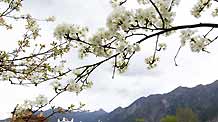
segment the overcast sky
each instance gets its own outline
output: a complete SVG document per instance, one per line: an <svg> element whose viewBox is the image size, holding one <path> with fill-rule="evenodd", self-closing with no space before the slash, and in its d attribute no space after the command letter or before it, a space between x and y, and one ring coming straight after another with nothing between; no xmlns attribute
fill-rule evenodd
<svg viewBox="0 0 218 122"><path fill-rule="evenodd" d="M180 41L177 34L168 38L161 38L168 43L168 49L161 54L161 61L156 69L148 71L144 62L144 57L152 54L153 41L145 43L141 52L135 55L131 61L129 69L127 72L121 75L116 75L115 79L111 79L112 73L111 65L106 64L97 69L91 77L94 82L94 87L83 92L77 96L71 93L66 93L59 97L54 101L56 105L64 106L81 101L86 104L86 108L90 110L97 110L101 108L109 112L120 106L124 108L140 97L152 94L166 93L180 86L192 87L199 84L208 84L218 79L218 63L217 65L218 57L218 43L216 42L208 48L211 54L203 53L191 53L189 48L183 48L177 60L179 65L177 68L174 64L173 59L180 43ZM42 24L42 35L41 39L44 41L48 40L52 40L53 36L52 34L55 26L59 23L69 23L86 25L94 32L97 28L105 26L107 15L112 11L108 0L26 0L24 6L26 12L32 13L36 17L41 18L52 15L56 16L57 20L54 24ZM45 92L47 96L53 95L53 91L46 88L48 87L42 85L37 88L33 87L13 86L6 82L2 82L0 85L0 95L1 99L0 104L0 119L7 117L16 105L26 99L33 98L39 94L44 94ZM176 24L189 24L207 21L205 17L199 21L190 16L189 8L192 8L192 3L187 4L187 1L183 0L178 10L178 15L176 18ZM7 32L2 32L1 46L0 46L1 50L6 49L13 49L16 39L20 37L20 33L14 33L13 31ZM85 62L79 60L76 53L72 52L68 58L74 65ZM21 26L17 25L14 30L17 31L22 32ZM127 7L134 7L134 0L129 0L131 4ZM213 19L214 23L218 19ZM89 58L94 60L93 57Z"/></svg>

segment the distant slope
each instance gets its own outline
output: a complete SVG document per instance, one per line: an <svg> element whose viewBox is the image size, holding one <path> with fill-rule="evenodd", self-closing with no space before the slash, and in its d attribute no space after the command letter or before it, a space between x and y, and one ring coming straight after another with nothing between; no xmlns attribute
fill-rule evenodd
<svg viewBox="0 0 218 122"><path fill-rule="evenodd" d="M0 120L0 122L10 122L10 119L6 119L4 120Z"/></svg>

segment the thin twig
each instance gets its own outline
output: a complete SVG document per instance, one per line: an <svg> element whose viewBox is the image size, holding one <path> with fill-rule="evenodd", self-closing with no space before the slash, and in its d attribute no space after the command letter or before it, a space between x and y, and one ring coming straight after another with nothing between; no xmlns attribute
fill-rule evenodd
<svg viewBox="0 0 218 122"><path fill-rule="evenodd" d="M175 56L174 59L175 66L179 66L178 65L176 61L176 57L177 58L180 51L182 47L180 44L180 47L179 47Z"/></svg>

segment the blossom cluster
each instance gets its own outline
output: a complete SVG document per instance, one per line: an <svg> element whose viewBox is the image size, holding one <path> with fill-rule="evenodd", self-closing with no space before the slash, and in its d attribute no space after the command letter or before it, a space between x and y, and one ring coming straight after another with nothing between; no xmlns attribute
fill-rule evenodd
<svg viewBox="0 0 218 122"><path fill-rule="evenodd" d="M156 56L151 56L146 58L145 57L145 62L148 66L147 67L148 69L152 69L156 67L157 67L157 65L160 60L160 58Z"/></svg>
<svg viewBox="0 0 218 122"><path fill-rule="evenodd" d="M67 91L72 92L76 92L77 94L81 92L81 90L82 90L80 85L73 80L70 80L68 86L67 87Z"/></svg>
<svg viewBox="0 0 218 122"><path fill-rule="evenodd" d="M90 45L91 43L91 49L89 50L97 56L107 57L111 55L112 55L112 50L108 47L112 46L109 44L114 35L113 35L114 33L113 32L109 30L105 30L104 28L100 28L100 30L99 28L96 34L94 34L89 40Z"/></svg>
<svg viewBox="0 0 218 122"><path fill-rule="evenodd" d="M181 46L185 46L186 42L192 38L192 37L195 33L196 32L190 29L185 29L187 30L182 30L180 36L181 41L180 39L181 43Z"/></svg>
<svg viewBox="0 0 218 122"><path fill-rule="evenodd" d="M141 4L142 4L146 5L150 3L151 5L151 2L153 2L153 6L152 4L151 7L148 8L141 12L151 13L149 14L144 14L143 18L144 17L148 17L147 21L156 26L157 27L163 27L164 25L164 28L169 28L171 25L174 19L175 14L172 10L173 7L179 4L180 0L157 0L153 1L151 0L151 1L147 0L138 0L138 3ZM150 20L155 19L152 21Z"/></svg>
<svg viewBox="0 0 218 122"><path fill-rule="evenodd" d="M158 9L160 12L160 14L157 22L156 23L157 26L160 27L167 28L171 27L173 21L175 16L175 14L176 13L172 12L171 7L173 7L173 6L172 4L169 8L169 2L171 1L166 1L160 0L156 3L158 4L156 5ZM162 19L161 17L162 15Z"/></svg>
<svg viewBox="0 0 218 122"><path fill-rule="evenodd" d="M59 40L61 40L68 35L73 39L78 39L78 37L85 37L86 33L88 32L88 28L86 27L81 27L77 25L65 24L62 24L58 25L55 29L54 33L54 37L55 37Z"/></svg>
<svg viewBox="0 0 218 122"><path fill-rule="evenodd" d="M24 103L19 105L16 107L16 111L15 111L14 115L16 115L16 117L21 117L25 116L29 113L32 114L32 110L35 108L40 107L48 103L47 97L44 96L44 95L40 95L36 97L35 100L28 100L24 101Z"/></svg>
<svg viewBox="0 0 218 122"><path fill-rule="evenodd" d="M12 24L9 24L7 21L6 16L12 12L20 12L21 6L22 8L22 0L1 0L0 3L1 4L4 6L4 5L9 7L7 8L2 7L2 11L0 11L0 26L3 26L7 28L5 29L12 29ZM11 17L15 17L16 16L11 15Z"/></svg>
<svg viewBox="0 0 218 122"><path fill-rule="evenodd" d="M158 21L157 18L156 11L151 7L149 8L145 8L147 9L140 8L136 10L135 14L135 18L140 26L151 27L152 25L153 24Z"/></svg>
<svg viewBox="0 0 218 122"><path fill-rule="evenodd" d="M68 80L65 84L67 83L67 85L63 85L63 83L59 82L61 81L56 80L51 83L52 88L58 93L59 92L65 90L69 92L73 92L77 94L79 94L82 90L87 89L92 87L93 83L92 81L88 81L85 83L84 84L78 83L73 79L72 78ZM78 74L80 74L79 72Z"/></svg>
<svg viewBox="0 0 218 122"><path fill-rule="evenodd" d="M38 38L40 29L38 23L37 25L37 21L32 18L31 15L27 15L27 19L25 20L27 20L26 29L30 31L31 33L32 31L33 39L36 39L37 36Z"/></svg>
<svg viewBox="0 0 218 122"><path fill-rule="evenodd" d="M114 7L115 8L120 6L120 4L125 0L111 0L110 2L113 8Z"/></svg>
<svg viewBox="0 0 218 122"><path fill-rule="evenodd" d="M211 7L212 3L211 4L211 0L198 0L197 4L192 8L191 13L194 17L198 18L202 15L200 14L206 9L204 8L208 8Z"/></svg>
<svg viewBox="0 0 218 122"><path fill-rule="evenodd" d="M190 46L192 52L195 52L206 51L206 46L207 46L211 43L210 39L209 39L204 36L195 35L196 31L189 29L185 29L187 30L182 30L181 33L180 37L181 41L181 45L182 47L185 46L186 43L189 42Z"/></svg>
<svg viewBox="0 0 218 122"><path fill-rule="evenodd" d="M159 43L158 46L159 46L159 50L166 50L167 46L166 43Z"/></svg>
<svg viewBox="0 0 218 122"><path fill-rule="evenodd" d="M190 42L190 46L193 53L194 52L206 51L206 47L210 42L210 40L206 38L199 36L195 36L197 37L193 37Z"/></svg>
<svg viewBox="0 0 218 122"><path fill-rule="evenodd" d="M118 31L122 29L123 31L127 31L129 28L130 27L132 26L130 25L135 23L133 14L132 12L127 10L123 7L122 6L120 7L116 7L109 16L107 20L107 27L112 31Z"/></svg>
<svg viewBox="0 0 218 122"><path fill-rule="evenodd" d="M212 13L213 18L214 17L218 16L218 8L215 8Z"/></svg>

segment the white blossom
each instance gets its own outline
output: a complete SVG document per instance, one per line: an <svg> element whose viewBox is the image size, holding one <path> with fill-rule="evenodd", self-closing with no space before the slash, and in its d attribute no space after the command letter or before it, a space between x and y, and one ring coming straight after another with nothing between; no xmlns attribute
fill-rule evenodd
<svg viewBox="0 0 218 122"><path fill-rule="evenodd" d="M205 50L207 45L210 43L209 39L198 36L193 38L192 38L190 42L190 46L192 51L194 52L198 52L203 51Z"/></svg>
<svg viewBox="0 0 218 122"><path fill-rule="evenodd" d="M58 25L55 29L54 33L54 37L55 37L60 40L64 38L66 35L67 33L71 38L76 39L79 37L81 37L85 38L87 31L88 33L88 28L86 27L81 27L77 25L65 24L62 24Z"/></svg>
<svg viewBox="0 0 218 122"><path fill-rule="evenodd" d="M210 0L199 0L197 4L195 5L194 6L191 11L191 13L194 17L199 18L201 16L201 12L203 12L205 8L209 8L211 5L211 4Z"/></svg>
<svg viewBox="0 0 218 122"><path fill-rule="evenodd" d="M9 71L5 71L1 73L2 80L9 80L9 79L14 77L15 75L13 72Z"/></svg>
<svg viewBox="0 0 218 122"><path fill-rule="evenodd" d="M150 8L152 7L145 9L140 8L136 10L135 15L135 19L138 21L139 25L144 26L151 26L153 22L154 24L157 20L156 14L157 14L155 10L153 9L155 8Z"/></svg>
<svg viewBox="0 0 218 122"><path fill-rule="evenodd" d="M73 80L70 80L68 86L67 87L67 91L72 92L76 92L77 94L81 92L81 88L80 85Z"/></svg>
<svg viewBox="0 0 218 122"><path fill-rule="evenodd" d="M159 62L160 58L156 56L154 57L155 56L152 56L145 58L145 62L148 66L147 67L148 69L152 69L156 67L158 62Z"/></svg>
<svg viewBox="0 0 218 122"><path fill-rule="evenodd" d="M57 81L52 82L51 84L54 90L55 88L55 90L61 88L62 86L60 82L56 80Z"/></svg>
<svg viewBox="0 0 218 122"><path fill-rule="evenodd" d="M35 100L34 102L37 106L41 106L47 104L48 100L46 99L48 98L43 95L38 95Z"/></svg>
<svg viewBox="0 0 218 122"><path fill-rule="evenodd" d="M116 7L112 12L108 18L107 21L107 27L110 29L108 30L115 31L122 29L124 31L128 30L128 29L134 21L132 12L128 11L123 7Z"/></svg>
<svg viewBox="0 0 218 122"><path fill-rule="evenodd" d="M190 29L185 29L187 30L182 30L181 33L180 37L181 41L181 46L185 46L186 42L186 41L191 39L195 32L196 31L194 31Z"/></svg>
<svg viewBox="0 0 218 122"><path fill-rule="evenodd" d="M114 6L114 8L119 6L122 1L120 0L112 0L110 1L112 6L113 8Z"/></svg>
<svg viewBox="0 0 218 122"><path fill-rule="evenodd" d="M22 116L27 116L27 112L30 112L30 114L32 113L28 110L31 110L33 106L34 105L32 101L28 100L25 100L23 104L19 104L16 108L15 114L17 117Z"/></svg>
<svg viewBox="0 0 218 122"><path fill-rule="evenodd" d="M212 12L212 16L214 17L218 16L218 8L215 8Z"/></svg>
<svg viewBox="0 0 218 122"><path fill-rule="evenodd" d="M159 43L158 45L160 49L166 50L167 46L166 43Z"/></svg>
<svg viewBox="0 0 218 122"><path fill-rule="evenodd" d="M162 27L163 25L163 20L164 22L164 26L165 28L169 28L171 25L174 19L175 15L175 13L171 11L169 11L169 6L171 1L167 0L163 1L165 0L158 0L156 3L156 5L158 9L160 12L161 16L159 15L158 14L158 19L157 19L158 21L156 22L159 27ZM162 20L161 18L162 15Z"/></svg>
<svg viewBox="0 0 218 122"><path fill-rule="evenodd" d="M140 44L136 43L134 43L133 46L133 50L137 52L140 51Z"/></svg>

